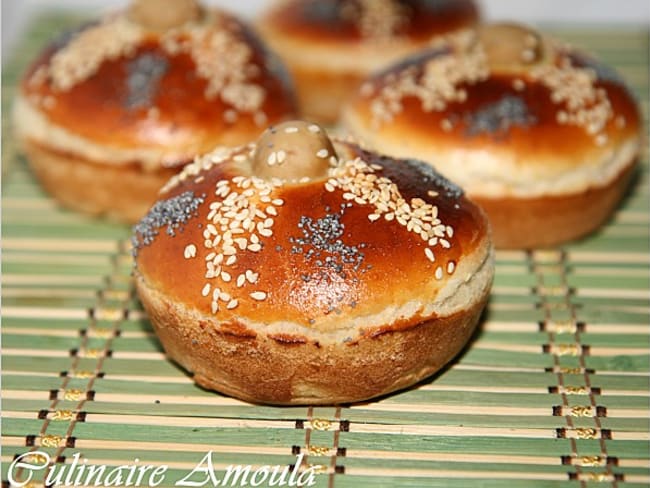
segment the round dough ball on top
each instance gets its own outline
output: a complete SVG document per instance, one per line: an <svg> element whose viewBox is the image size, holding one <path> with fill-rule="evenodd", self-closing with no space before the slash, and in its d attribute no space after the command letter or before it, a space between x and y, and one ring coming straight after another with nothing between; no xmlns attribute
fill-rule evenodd
<svg viewBox="0 0 650 488"><path fill-rule="evenodd" d="M289 122L273 127L255 143L232 150L218 150L197 160L171 181L134 231L135 277L138 294L169 357L193 373L198 385L250 401L277 404L334 404L364 400L410 386L443 367L462 349L472 335L488 297L494 269L488 224L481 210L464 197L460 189L438 175L430 166L415 160L398 161L364 150L354 143L330 138L320 126L303 122Z"/></svg>
<svg viewBox="0 0 650 488"><path fill-rule="evenodd" d="M287 72L246 25L227 13L202 7L194 0L134 0L129 8L106 16L61 36L43 50L24 76L14 106L15 129L35 174L49 192L64 205L85 212L131 222L137 221L148 209L163 184L198 154L204 153L219 144L238 145L255 139L267 125L295 116L295 100Z"/></svg>
<svg viewBox="0 0 650 488"><path fill-rule="evenodd" d="M327 123L336 121L343 103L366 77L378 69L434 42L442 36L475 26L479 19L479 13L474 0L278 0L263 14L258 23L261 34L286 62L295 80L302 111L307 118Z"/></svg>
<svg viewBox="0 0 650 488"><path fill-rule="evenodd" d="M476 35L458 36L444 46L424 51L371 77L345 109L344 124L354 134L371 147L397 157L415 157L426 161L463 188L487 213L491 223L495 245L502 248L526 248L551 246L586 235L600 226L613 211L628 187L641 144L641 117L634 97L614 70L574 49L560 45L532 29L516 24L495 24L482 27Z"/></svg>

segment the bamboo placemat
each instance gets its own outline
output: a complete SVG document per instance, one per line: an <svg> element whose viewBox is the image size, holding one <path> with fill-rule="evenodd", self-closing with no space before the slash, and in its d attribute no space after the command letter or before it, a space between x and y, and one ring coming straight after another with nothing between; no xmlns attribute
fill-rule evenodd
<svg viewBox="0 0 650 488"><path fill-rule="evenodd" d="M302 467L317 467L316 486L341 487L439 487L647 486L650 482L649 372L650 256L648 178L648 155L645 149L638 181L613 220L592 238L554 250L498 253L494 292L480 333L454 365L418 387L378 401L350 407L305 407L283 408L251 405L197 388L186 374L166 360L135 297L130 281L129 228L90 220L58 208L33 180L23 159L15 154L9 124L11 101L16 79L44 40L79 19L51 13L36 22L3 72L2 300L2 478L7 485L9 463L19 454L38 451L69 467L78 452L92 464L120 465L147 464L170 466L161 486L170 486L190 472L210 450L218 476L227 465L293 465L303 454ZM561 37L596 54L619 69L637 94L648 119L648 31L641 29L553 29ZM34 486L42 485L43 471L34 474Z"/></svg>

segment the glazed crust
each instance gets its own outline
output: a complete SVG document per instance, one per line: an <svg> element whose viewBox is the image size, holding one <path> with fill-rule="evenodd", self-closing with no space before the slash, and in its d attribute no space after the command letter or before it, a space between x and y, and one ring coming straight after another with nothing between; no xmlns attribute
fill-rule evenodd
<svg viewBox="0 0 650 488"><path fill-rule="evenodd" d="M225 142L233 146L249 142L259 135L266 125L293 115L295 108L291 84L281 68L248 27L229 16L212 28L217 31L225 25L252 50L250 63L262 67L274 65L274 69L260 69L253 81L267 93L259 110L267 116L260 124L255 122L253 113L239 113L235 121L227 121L223 114L233 107L218 97L206 99L207 78L198 75L195 62L187 52L172 54L163 48L161 34L147 33L128 54L112 59L105 59L94 74L65 90L57 89L49 79L35 74L51 64L53 56L65 48L65 44L46 48L28 70L21 84L21 94L27 99L38 103L36 107L52 123L96 144L119 148L146 147L162 151L164 164L171 165L182 163ZM134 96L129 91L129 79L130 63L144 55L165 60L165 70L149 100L141 103L130 101ZM181 161L165 160L165 152L173 154L182 154Z"/></svg>
<svg viewBox="0 0 650 488"><path fill-rule="evenodd" d="M396 162L364 150L355 144L339 141L334 146L340 160L327 177L285 182L266 193L263 181L252 177L248 157L257 154L255 147L243 147L223 156L209 155L187 169L165 188L158 203L135 229L134 242L138 293L169 356L195 374L197 383L251 401L283 404L355 402L411 385L443 366L461 349L471 335L489 293L493 270L489 228L481 210L423 163L415 161ZM399 189L400 206L423 206L442 222L440 243L424 240L415 228L400 218L372 217L377 206L350 197L355 187L329 187L336 182L343 184L351 178L338 172L348 164L370 172L372 181L384 178ZM222 209L249 191L247 203L256 202L255 190L259 188L274 207L270 234L256 226L260 241L246 235L244 244L227 252L226 235L240 228L231 219L242 210ZM168 226L170 212L179 216L183 224ZM216 277L211 262L221 263Z"/></svg>
<svg viewBox="0 0 650 488"><path fill-rule="evenodd" d="M368 145L399 157L410 156L435 158L437 154L450 154L460 148L468 152L493 152L498 155L504 154L517 165L528 168L537 166L542 171L568 171L582 165L586 167L605 158L616 148L628 141L638 139L641 125L640 114L635 100L626 86L613 80L599 80L594 87L606 90L612 110L616 115L608 120L603 132L607 139L606 143L600 146L595 143L594 137L578 126L559 123L557 119L558 105L552 102L550 88L525 73L494 73L489 78L473 83L463 83L458 86L468 94L466 100L448 103L444 110L423 111L421 101L411 97L402 99L403 109L388 123L374 125L373 98L358 93L346 110L343 122ZM526 109L531 120L528 124L512 125L506 130L472 130L471 116L507 97L518 99ZM390 86L392 79L409 61L400 64L371 77L367 90L371 85L374 93ZM435 161L436 167L445 174L444 161ZM515 88L518 80L526 85L522 91ZM419 60L424 61L432 57L420 56ZM466 182L453 179L458 184Z"/></svg>
<svg viewBox="0 0 650 488"><path fill-rule="evenodd" d="M327 123L335 122L345 101L356 89L362 80L372 72L429 44L432 40L455 31L472 27L478 22L479 13L474 2L470 0L436 2L435 7L432 3L418 0L387 2L400 13L384 12L377 18L363 17L361 2L336 0L318 1L291 0L278 2L264 13L258 21L258 27L265 40L278 52L286 63L295 81L301 109L306 118ZM352 5L354 14L344 15L346 5ZM394 25L389 24L392 17L401 19ZM370 7L380 10L386 5ZM363 30L362 25L367 26L367 33Z"/></svg>
<svg viewBox="0 0 650 488"><path fill-rule="evenodd" d="M490 59L490 52L476 54L472 66L450 46L423 52L370 77L344 111L344 125L370 147L397 157L411 156L425 160L466 190L470 198L483 206L491 222L495 245L500 248L516 248L554 245L586 235L604 222L625 192L639 151L641 138L641 117L635 100L627 86L614 71L578 52L560 48L546 39L544 58L528 66L520 60L509 65ZM396 102L386 96L398 92L397 83L410 69L416 83L437 63L448 63L449 83L457 96L445 99L435 93L442 85L428 86L430 98L406 93Z"/></svg>
<svg viewBox="0 0 650 488"><path fill-rule="evenodd" d="M18 139L30 158L30 163L46 189L66 206L95 215L102 215L132 223L137 222L156 199L157 191L170 177L198 154L203 154L218 145L237 146L254 140L269 123L276 123L295 114L296 104L291 81L280 62L245 24L222 12L206 11L200 19L166 31L150 30L129 20L124 12L87 25L56 40L44 50L27 71L14 104L14 126Z"/></svg>
<svg viewBox="0 0 650 488"><path fill-rule="evenodd" d="M286 0L276 2L262 17L261 23L281 35L309 44L326 44L333 48L342 48L363 41L364 33L358 19L341 12L345 2L338 0ZM422 0L398 0L395 4L405 18L396 28L396 33L414 42L426 43L437 36L475 25L479 19L479 12L473 0L447 0L433 3ZM385 15L390 16L394 12L386 11ZM353 9L350 13L357 11ZM353 4L357 2L347 2Z"/></svg>
<svg viewBox="0 0 650 488"><path fill-rule="evenodd" d="M453 229L453 237L447 237L451 247L435 246L435 263L428 260L424 250L428 245L419 236L394 220L380 219L372 223L367 217L372 213L372 206L355 204L340 210L351 202L343 197L343 191L329 192L321 181L290 185L274 190L272 198L284 201L273 224L273 235L264 239L262 251L239 253L232 276L250 269L259 273L259 282L240 290L231 282L220 287L234 297L243 298L256 288L269 294L263 305L251 300L241 300L234 313L220 309L219 314L268 323L290 321L310 328L310 319L326 328L332 327L349 313L360 317L378 315L389 303L404 304L419 296L434 299L450 280L458 279L458 274L446 275L442 280L431 280L439 266L445 269L448 264L472 263L469 269L473 272L485 261L489 241L487 225L482 211L462 195L449 196L439 182L431 181L427 189L423 184L423 163L398 165L352 145L346 146L352 157L358 155L384 167L382 174L395 181L406 199L417 197L436 205L442 222ZM216 182L242 175L237 162L225 162L199 173L160 195L161 200L170 199L189 192L196 196L207 196L205 202L199 206L195 217L184 225L182 233L171 235L160 232L151 245L142 246L138 251L136 263L147 283L175 301L186 304L206 314L210 312L210 300L200 296L206 281L205 259L200 254L189 260L184 257L184 249L189 245L203 248L205 229ZM362 250L363 260L355 271L353 263L346 263L342 272L326 267L316 259L306 259L304 254L293 251L294 241L303 236L300 223L303 216L317 223L319 218L329 221L338 215L347 233L340 237L346 245ZM441 192L435 198L427 194L428 188ZM206 257L211 251L206 249L199 252ZM302 277L316 277L306 281ZM341 312L332 314L332 308Z"/></svg>

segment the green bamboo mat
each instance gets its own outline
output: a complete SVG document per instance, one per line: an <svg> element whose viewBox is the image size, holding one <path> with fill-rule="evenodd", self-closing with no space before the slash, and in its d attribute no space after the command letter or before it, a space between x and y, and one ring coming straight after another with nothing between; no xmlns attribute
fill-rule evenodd
<svg viewBox="0 0 650 488"><path fill-rule="evenodd" d="M647 149L637 183L612 222L591 238L556 250L498 253L494 290L481 332L453 366L418 387L377 401L350 407L305 407L283 408L251 405L197 388L183 372L166 360L130 284L129 228L94 221L57 208L34 181L21 157L15 156L9 123L12 94L17 76L44 40L78 19L63 15L49 15L37 21L3 71L2 306L2 478L7 484L9 465L16 455L32 451L47 452L59 467L70 464L78 452L92 464L120 465L149 464L170 466L161 486L171 486L193 469L210 450L218 478L228 465L291 466L304 454L302 467L315 466L317 487L482 487L647 486L650 482L649 371L650 253ZM603 57L621 71L637 94L648 119L648 32L640 29L554 29L561 37ZM34 487L42 484L43 472L34 473Z"/></svg>

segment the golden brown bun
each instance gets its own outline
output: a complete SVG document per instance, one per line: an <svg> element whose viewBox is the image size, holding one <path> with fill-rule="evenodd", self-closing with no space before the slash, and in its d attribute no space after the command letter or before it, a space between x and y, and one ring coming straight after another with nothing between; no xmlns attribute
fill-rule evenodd
<svg viewBox="0 0 650 488"><path fill-rule="evenodd" d="M295 103L290 81L282 66L245 24L227 14L212 10L174 10L173 6L154 23L155 7L162 13L163 5L149 0L136 0L130 10L108 16L62 36L43 51L25 74L15 106L15 125L18 135L28 148L38 146L31 154L44 156L49 161L32 161L39 174L53 183L47 187L66 205L96 214L109 214L130 222L139 219L155 199L161 173L168 176L167 168L180 167L219 144L235 146L254 140L266 126L294 115ZM142 190L132 195L124 193L123 210L114 208L113 202L93 198L94 194L120 192L120 186L108 187L110 181L102 179L102 171L113 173L122 169L142 179ZM63 188L67 182L60 169L49 163L69 156L68 166L78 164L98 170L95 177L85 178L87 200L76 201Z"/></svg>
<svg viewBox="0 0 650 488"><path fill-rule="evenodd" d="M569 48L560 47L536 32L513 23L482 27L477 37L457 38L446 46L422 52L369 78L343 112L344 125L370 147L397 157L414 157L427 161L465 190L472 199L483 206L491 220L495 246L502 248L550 246L585 235L600 226L612 212L627 187L641 142L641 120L637 105L629 90L613 70Z"/></svg>
<svg viewBox="0 0 650 488"><path fill-rule="evenodd" d="M416 50L426 46L439 37L464 29L474 27L480 18L474 0L446 0L435 2L420 0L281 0L276 2L259 18L258 27L263 37L285 60L295 81L301 108L307 118L328 123L336 121L344 101L370 73Z"/></svg>
<svg viewBox="0 0 650 488"><path fill-rule="evenodd" d="M135 229L134 240L137 286L140 297L169 356L195 374L197 383L248 400L267 403L339 403L363 400L411 385L443 366L461 349L472 333L488 295L493 273L491 245L486 220L481 210L464 197L460 190L419 161L400 162L365 151L355 144L336 140L333 147L323 130L312 124L289 122L271 129L258 143L230 151L219 150L188 166L166 186L157 203Z"/></svg>

